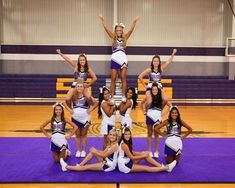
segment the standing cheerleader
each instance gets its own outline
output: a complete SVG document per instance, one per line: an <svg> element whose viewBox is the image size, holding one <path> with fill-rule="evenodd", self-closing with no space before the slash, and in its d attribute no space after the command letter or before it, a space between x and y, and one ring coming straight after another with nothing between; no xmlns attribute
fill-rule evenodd
<svg viewBox="0 0 235 188"><path fill-rule="evenodd" d="M79 165L73 166L67 165L67 163L65 163L63 159L60 160L61 168L62 166L62 171L72 170L77 171L88 171L86 170L100 171L109 172L115 170L116 166L117 166L118 150L118 142L117 144L118 139L118 135L116 129L113 129L109 131L109 133L107 139L105 143L105 149L103 150L97 150L96 148L92 147L90 150L90 152ZM98 159L98 163L88 164L87 165L88 160L89 162L93 157L95 157Z"/></svg>
<svg viewBox="0 0 235 188"><path fill-rule="evenodd" d="M146 97L149 97L151 88L153 83L156 82L162 90L162 94L165 99L166 103L168 102L164 92L163 89L161 82L162 72L164 72L167 67L173 62L173 59L178 50L174 49L173 50L171 57L167 60L167 62L163 64L161 64L160 56L156 55L152 58L152 62L151 63L150 68L145 69L138 77L138 78L142 84L146 89ZM147 85L146 86L143 79L147 74L149 78L149 81Z"/></svg>
<svg viewBox="0 0 235 188"><path fill-rule="evenodd" d="M76 124L78 128L75 134L76 136L76 146L77 148L76 157L85 157L86 155L87 137L88 129L90 125L90 112L94 110L97 106L98 102L92 97L87 98L83 93L84 93L85 88L84 84L82 80L79 80L76 85L75 88L76 89L69 103L73 104L71 109L65 102L65 106L67 110L71 113L72 117L72 121ZM82 150L80 153L80 141L82 141Z"/></svg>
<svg viewBox="0 0 235 188"><path fill-rule="evenodd" d="M126 102L121 102L118 108L119 108L120 114L120 118L122 130L125 127L132 128L132 120L130 114L131 110L136 108L137 102L137 94L135 88L131 87L130 86L127 90L126 97L127 98Z"/></svg>
<svg viewBox="0 0 235 188"><path fill-rule="evenodd" d="M125 101L126 99L125 95L126 89L126 79L128 63L125 50L127 43L127 41L131 35L135 27L137 22L139 19L139 17L136 17L136 18L133 22L129 31L125 34L123 30L124 30L125 27L123 23L116 24L114 27L114 33L108 28L103 17L100 14L99 17L106 32L111 39L112 41L112 52L110 68L111 68L111 83L110 87L111 95L112 98L115 92L115 87L116 79L118 74L118 70L120 70L120 75L122 83L122 100Z"/></svg>
<svg viewBox="0 0 235 188"><path fill-rule="evenodd" d="M98 118L104 118L102 119L101 128L101 134L104 135L104 144L106 140L106 138L108 134L111 129L115 128L116 120L116 108L115 104L110 102L110 91L105 87L104 87L100 89L99 101L98 114Z"/></svg>
<svg viewBox="0 0 235 188"><path fill-rule="evenodd" d="M79 54L78 61L77 63L76 63L67 56L62 53L60 49L57 49L56 52L68 63L73 67L74 71L74 81L71 86L71 87L68 92L66 98L66 102L68 106L72 106L71 105L69 102L71 99L74 93L74 89L78 80L80 79L84 81L85 84L83 85L85 86L84 95L88 96L88 98L90 94L88 88L93 85L97 78L95 74L92 69L88 66L88 63L87 58L85 54ZM89 83L86 82L89 75L91 78L91 82Z"/></svg>
<svg viewBox="0 0 235 188"><path fill-rule="evenodd" d="M162 137L166 138L165 145L165 153L167 156L167 163L171 163L174 160L176 160L178 164L181 155L182 149L182 140L187 137L191 132L192 134L192 128L186 123L182 120L181 119L179 111L177 107L175 106L173 106L170 111L168 119L164 121L160 124L156 126L156 130ZM187 132L182 135L181 128L184 127L187 129ZM165 126L166 128L166 133L163 132L162 133L160 129Z"/></svg>
<svg viewBox="0 0 235 188"><path fill-rule="evenodd" d="M162 91L157 83L153 83L150 92L150 100L147 100L145 104L143 111L144 111L146 115L147 133L147 140L148 150L151 156L158 158L159 156L158 150L159 144L159 136L156 131L154 131L155 127L155 125L160 124L162 121L162 112L164 101L165 99L163 98ZM153 155L151 151L152 145L152 137L153 133L154 133L155 141L155 151Z"/></svg>
<svg viewBox="0 0 235 188"><path fill-rule="evenodd" d="M175 166L176 164L176 160L171 163L165 166L160 164L151 157L150 158L149 152L136 152L132 150L132 137L131 132L129 128L124 128L122 136L119 142L119 148L118 165L119 171L124 173L137 172L157 172L166 171L171 172ZM142 159L144 159L153 166L142 165L137 163Z"/></svg>
<svg viewBox="0 0 235 188"><path fill-rule="evenodd" d="M53 115L50 120L45 121L40 127L41 132L42 131L44 135L50 139L51 139L51 144L50 148L52 152L52 156L53 156L55 162L59 162L60 158L63 158L65 161L70 152L68 149L68 144L67 140L70 139L77 129L76 125L72 122L68 120L64 117L64 108L62 104L58 103L56 103L53 107ZM65 128L67 124L67 123L73 128L70 134L65 135ZM51 124L51 129L52 133L50 135L45 129L45 127L49 124Z"/></svg>

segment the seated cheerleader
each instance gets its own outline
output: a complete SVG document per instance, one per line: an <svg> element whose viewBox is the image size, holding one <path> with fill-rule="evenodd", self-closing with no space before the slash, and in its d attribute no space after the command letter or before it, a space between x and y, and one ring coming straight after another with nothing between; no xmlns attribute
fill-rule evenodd
<svg viewBox="0 0 235 188"><path fill-rule="evenodd" d="M167 156L167 163L171 163L172 161L176 160L178 164L181 155L182 149L182 140L188 136L192 131L192 128L182 120L181 119L179 111L177 107L175 106L173 106L170 111L168 119L164 121L161 124L157 125L156 130L162 137L166 138L165 145L165 153ZM181 128L184 127L188 130L187 131L186 133L182 135L181 132ZM166 128L166 133L162 132L161 131L160 129L165 126Z"/></svg>
<svg viewBox="0 0 235 188"><path fill-rule="evenodd" d="M122 130L125 127L132 128L132 120L130 114L132 109L135 109L137 104L137 94L135 88L131 87L130 86L127 90L126 94L126 98L127 98L126 102L121 102L118 108L119 108L120 114L120 119Z"/></svg>
<svg viewBox="0 0 235 188"><path fill-rule="evenodd" d="M50 139L51 139L51 144L50 148L52 152L52 156L53 156L55 162L59 162L60 158L66 160L67 156L71 153L68 149L68 144L67 140L70 139L77 129L76 125L75 124L64 117L64 108L62 104L58 103L56 103L53 107L53 116L48 120L40 126L40 130L42 131L44 135ZM65 128L68 123L73 128L70 134L65 135ZM51 124L51 129L52 133L50 135L45 129L45 127L49 124Z"/></svg>
<svg viewBox="0 0 235 188"><path fill-rule="evenodd" d="M90 152L84 159L81 163L75 166L71 166L66 163L61 157L60 162L62 169L62 171L72 170L77 171L85 171L89 170L98 171L102 171L109 172L115 170L116 166L117 166L118 148L118 144L117 139L118 141L118 135L116 130L115 128L110 130L105 143L105 148L103 151L97 149L93 147L90 150ZM91 160L94 157L96 157L98 161L97 163L89 164L86 163Z"/></svg>
<svg viewBox="0 0 235 188"><path fill-rule="evenodd" d="M176 165L176 161L174 161L166 166L162 165L157 162L151 157L150 158L149 152L145 151L141 152L134 152L132 149L132 139L131 132L129 128L125 128L124 127L122 136L119 142L119 148L118 165L119 171L124 173L135 172L159 172L164 171L171 172L175 166ZM137 163L142 159L144 159L153 166L142 165Z"/></svg>

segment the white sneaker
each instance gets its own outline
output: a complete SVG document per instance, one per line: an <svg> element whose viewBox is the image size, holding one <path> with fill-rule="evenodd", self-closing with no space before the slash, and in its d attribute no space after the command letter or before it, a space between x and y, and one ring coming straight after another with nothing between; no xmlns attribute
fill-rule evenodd
<svg viewBox="0 0 235 188"><path fill-rule="evenodd" d="M125 103L127 99L126 98L125 96L122 96L122 102Z"/></svg>
<svg viewBox="0 0 235 188"><path fill-rule="evenodd" d="M149 155L151 157L153 157L153 154L150 150Z"/></svg>
<svg viewBox="0 0 235 188"><path fill-rule="evenodd" d="M159 153L158 152L154 152L153 158L154 157L155 158L159 158Z"/></svg>
<svg viewBox="0 0 235 188"><path fill-rule="evenodd" d="M77 151L75 157L81 157L81 152L79 151Z"/></svg>
<svg viewBox="0 0 235 188"><path fill-rule="evenodd" d="M66 168L67 164L63 159L64 158L60 158L60 164L63 172L68 170Z"/></svg>
<svg viewBox="0 0 235 188"><path fill-rule="evenodd" d="M176 160L175 160L166 166L168 166L168 168L167 172L171 172L176 165Z"/></svg>
<svg viewBox="0 0 235 188"><path fill-rule="evenodd" d="M81 153L82 154L79 156L84 157L86 156L86 152L83 150Z"/></svg>

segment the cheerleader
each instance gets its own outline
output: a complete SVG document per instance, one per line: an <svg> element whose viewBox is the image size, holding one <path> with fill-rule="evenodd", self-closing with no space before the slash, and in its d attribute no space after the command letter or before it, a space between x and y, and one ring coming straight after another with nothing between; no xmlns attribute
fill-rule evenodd
<svg viewBox="0 0 235 188"><path fill-rule="evenodd" d="M137 104L137 94L135 88L131 87L130 86L127 90L126 97L127 98L126 102L121 102L118 108L119 108L120 114L120 118L122 130L125 127L132 128L132 120L130 114L132 109L135 109Z"/></svg>
<svg viewBox="0 0 235 188"><path fill-rule="evenodd" d="M145 115L146 115L147 135L147 140L148 150L150 154L151 157L159 158L158 146L159 148L159 136L156 131L154 131L155 127L155 125L160 124L162 121L162 114L163 104L165 103L164 99L165 100L162 94L162 91L157 83L153 83L150 92L150 100L147 100L145 104L146 105L142 105L143 110ZM152 146L152 137L153 133L154 133L155 141L155 151L153 155L151 150Z"/></svg>
<svg viewBox="0 0 235 188"><path fill-rule="evenodd" d="M149 97L151 88L153 83L155 82L158 83L159 87L161 88L163 97L165 98L166 104L170 105L168 102L167 98L165 95L165 91L164 93L163 88L161 82L162 73L173 61L173 59L176 53L177 53L177 49L173 49L171 57L167 60L167 62L163 64L161 64L160 56L156 55L152 58L152 62L151 63L150 68L145 69L138 77L138 78L142 84L146 89L146 97ZM146 75L148 75L149 79L149 81L147 85L143 82L145 81L143 80Z"/></svg>
<svg viewBox="0 0 235 188"><path fill-rule="evenodd" d="M183 145L182 144L182 140L187 137L191 132L192 134L192 128L186 123L182 120L181 119L179 111L177 107L175 106L173 106L170 111L168 119L164 121L160 124L156 126L156 130L162 137L166 138L165 145L165 153L167 157L167 163L171 163L174 160L178 161L177 162L178 164L181 154ZM181 128L184 127L187 129L187 132L182 135ZM166 128L166 133L162 132L161 131L160 129L165 126Z"/></svg>
<svg viewBox="0 0 235 188"><path fill-rule="evenodd" d="M76 157L85 157L86 155L87 137L88 129L90 125L90 112L94 110L97 107L98 103L93 97L89 97L84 96L84 92L85 88L84 84L82 80L79 80L76 85L75 87L75 91L71 99L72 100L68 102L72 104L72 107L69 107L65 102L65 106L72 116L72 121L76 124L78 128L76 132L75 131L76 139L76 146L77 148ZM80 153L80 141L82 141L82 150Z"/></svg>
<svg viewBox="0 0 235 188"><path fill-rule="evenodd" d="M106 138L108 134L111 129L115 128L116 120L116 108L115 104L110 102L110 91L105 87L101 88L100 89L99 101L98 114L98 118L104 118L102 119L101 128L101 133L104 137L104 144L106 140Z"/></svg>
<svg viewBox="0 0 235 188"><path fill-rule="evenodd" d="M160 164L151 157L150 158L149 152L136 152L132 150L132 137L131 132L129 128L125 128L124 127L122 136L119 142L119 148L118 165L119 171L124 173L137 172L159 172L164 171L171 172L175 166L176 164L176 160L171 163L165 166ZM142 159L144 159L153 166L142 165L137 163Z"/></svg>
<svg viewBox="0 0 235 188"><path fill-rule="evenodd" d="M62 171L72 170L77 171L88 171L86 170L100 171L109 172L115 170L116 166L117 166L118 150L118 144L117 139L118 141L118 135L116 129L111 129L108 134L107 139L105 143L105 149L103 150L99 150L93 147L90 150L90 152L84 159L81 163L75 166L71 166L66 164L63 159L60 159L60 163L62 168ZM98 163L88 164L86 163L89 161L94 157L98 158Z"/></svg>
<svg viewBox="0 0 235 188"><path fill-rule="evenodd" d="M76 63L67 56L62 53L60 49L57 49L56 52L68 63L73 67L74 71L74 81L71 86L66 96L66 102L68 106L72 105L68 102L72 100L71 99L74 93L74 89L78 80L80 79L84 81L85 82L84 87L85 85L84 96L85 94L88 98L91 95L88 89L88 88L92 86L97 79L96 75L95 74L92 69L88 66L88 63L87 58L85 54L79 54L78 61L77 63ZM87 79L90 75L91 79L91 82L87 83Z"/></svg>
<svg viewBox="0 0 235 188"><path fill-rule="evenodd" d="M70 139L77 129L76 125L72 122L68 120L64 117L64 108L62 104L58 103L56 103L53 107L53 116L48 120L43 123L40 127L40 129L45 136L51 140L51 143L50 148L52 152L52 156L53 156L55 162L59 162L60 158L62 158L66 161L67 156L70 155L70 151L68 149L68 144L67 140ZM65 135L65 128L68 123L73 129L69 134ZM45 127L49 124L51 124L51 129L52 133L50 135L45 129Z"/></svg>
<svg viewBox="0 0 235 188"><path fill-rule="evenodd" d="M122 83L122 101L126 100L125 94L126 90L126 77L128 64L125 49L126 49L127 41L131 35L135 27L137 22L139 19L139 17L136 17L134 21L132 23L130 30L125 34L123 30L124 30L125 27L123 23L116 24L114 27L114 33L108 28L103 17L100 14L99 17L106 32L111 39L112 41L112 52L110 68L111 68L111 83L110 87L111 95L112 98L115 92L115 87L116 79L118 74L118 70L120 70L120 75Z"/></svg>

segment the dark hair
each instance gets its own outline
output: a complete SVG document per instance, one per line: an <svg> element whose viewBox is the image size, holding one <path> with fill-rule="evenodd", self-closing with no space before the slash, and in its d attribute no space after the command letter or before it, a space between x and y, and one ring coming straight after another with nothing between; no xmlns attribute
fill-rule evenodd
<svg viewBox="0 0 235 188"><path fill-rule="evenodd" d="M124 127L124 132L122 134L121 138L118 143L120 144L118 145L120 145L122 141L126 144L127 144L128 147L131 153L132 153L132 134L130 129L126 127L125 129ZM126 141L128 140L125 140L124 136L125 132L130 132L131 135L130 140Z"/></svg>
<svg viewBox="0 0 235 188"><path fill-rule="evenodd" d="M128 91L129 90L131 90L133 94L132 96L133 104L132 109L135 109L137 105L137 101L138 95L137 97L136 91L134 87L129 87L127 90L126 94Z"/></svg>
<svg viewBox="0 0 235 188"><path fill-rule="evenodd" d="M101 118L102 116L101 108L101 104L104 98L104 92L107 91L109 92L109 89L105 87L104 88L103 86L102 91L99 95L98 111L98 118Z"/></svg>
<svg viewBox="0 0 235 188"><path fill-rule="evenodd" d="M151 70L153 73L154 69L153 61L156 57L157 58L159 59L158 72L162 73L161 67L161 63L160 56L158 55L154 55L156 56L153 56L151 63Z"/></svg>
<svg viewBox="0 0 235 188"><path fill-rule="evenodd" d="M178 114L177 118L176 119L177 124L180 126L182 126L182 123L179 111L177 107L173 106L170 111L169 114L168 119L168 123L169 121L170 126L174 126L173 125L172 121L173 122L171 115L171 112L174 110L176 110Z"/></svg>
<svg viewBox="0 0 235 188"><path fill-rule="evenodd" d="M152 85L151 92L152 100L151 107L158 107L162 108L162 95L161 90L158 86L158 84L154 82ZM158 91L157 95L153 95L152 90L153 87L157 87Z"/></svg>
<svg viewBox="0 0 235 188"><path fill-rule="evenodd" d="M81 72L81 66L80 61L80 57L84 57L85 59L84 72L88 73L88 68L89 70L88 63L86 55L82 54L80 54L78 58L77 69L78 72Z"/></svg>
<svg viewBox="0 0 235 188"><path fill-rule="evenodd" d="M61 121L65 127L66 123L64 115L64 109L62 105L61 104L57 104L53 109L53 114L51 118L51 126L55 120L56 116L55 110L57 106L61 107L62 111L61 116Z"/></svg>

